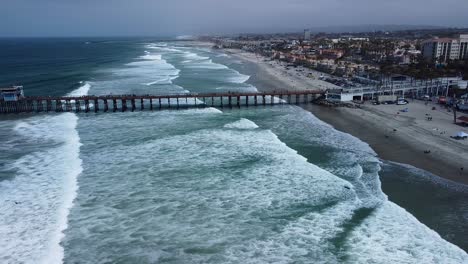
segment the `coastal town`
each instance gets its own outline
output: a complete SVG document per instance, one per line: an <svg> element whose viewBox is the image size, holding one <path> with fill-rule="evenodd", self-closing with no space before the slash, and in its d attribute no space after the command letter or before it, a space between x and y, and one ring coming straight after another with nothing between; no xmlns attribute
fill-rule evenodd
<svg viewBox="0 0 468 264"><path fill-rule="evenodd" d="M307 70L308 77L322 80L331 84L326 88L345 89L371 87L385 93L392 92L396 86L404 87L421 86L428 87L424 94L420 92L419 97L429 94L450 96L462 95L468 84L468 34L468 30L425 30L385 32L328 34L324 33L312 34L310 30L304 30L304 34L250 35L242 35L234 37L216 37L208 39L215 43L215 48L230 49L238 49L256 54L269 60L279 62L285 67L294 67L301 71L310 69L320 73L315 75ZM407 89L406 93L412 93L414 89ZM438 88L430 89L433 85ZM361 100L365 96L361 93ZM384 88L390 88L389 92ZM343 100L354 100L351 98Z"/></svg>
<svg viewBox="0 0 468 264"><path fill-rule="evenodd" d="M312 34L308 29L299 34L255 35L241 35L234 37L212 37L203 40L212 43L213 47L231 56L257 65L259 69L256 77L268 83L271 89L301 90L306 89L321 89L326 91L326 97L319 103L328 106L348 106L344 107L324 108L306 106L313 114L338 129L366 141L383 158L419 167L431 172L459 182L468 182L463 172L468 160L465 154L468 152L467 130L468 122L468 94L467 90L468 70L468 30L447 30L424 30L389 32L327 34L323 33Z"/></svg>

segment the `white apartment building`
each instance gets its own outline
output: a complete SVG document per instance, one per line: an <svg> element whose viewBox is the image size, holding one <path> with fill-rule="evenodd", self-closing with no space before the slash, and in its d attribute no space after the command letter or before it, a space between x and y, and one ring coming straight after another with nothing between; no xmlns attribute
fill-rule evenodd
<svg viewBox="0 0 468 264"><path fill-rule="evenodd" d="M464 34L457 38L436 38L422 42L422 53L425 58L435 60L440 63L444 63L453 60L459 60L468 59L468 34Z"/></svg>

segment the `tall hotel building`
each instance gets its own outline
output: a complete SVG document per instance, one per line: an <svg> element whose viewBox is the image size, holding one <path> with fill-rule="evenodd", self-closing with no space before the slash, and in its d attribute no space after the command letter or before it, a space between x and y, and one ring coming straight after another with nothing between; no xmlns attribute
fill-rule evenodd
<svg viewBox="0 0 468 264"><path fill-rule="evenodd" d="M440 63L445 63L451 60L463 60L468 59L468 34L464 34L457 38L436 38L429 40L424 41L422 44L422 54L424 58L434 60Z"/></svg>

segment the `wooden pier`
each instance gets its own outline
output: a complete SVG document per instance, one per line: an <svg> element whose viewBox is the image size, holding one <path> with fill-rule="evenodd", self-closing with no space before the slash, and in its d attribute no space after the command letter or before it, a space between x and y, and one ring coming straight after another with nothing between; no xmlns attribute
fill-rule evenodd
<svg viewBox="0 0 468 264"><path fill-rule="evenodd" d="M325 91L315 90L306 90L302 91L278 91L263 93L220 93L161 95L116 95L69 97L31 96L22 98L17 101L0 101L0 114L17 113L28 113L85 112L119 112L134 111L170 109L202 108L205 107L232 108L237 107L262 106L282 104L306 104L325 94Z"/></svg>

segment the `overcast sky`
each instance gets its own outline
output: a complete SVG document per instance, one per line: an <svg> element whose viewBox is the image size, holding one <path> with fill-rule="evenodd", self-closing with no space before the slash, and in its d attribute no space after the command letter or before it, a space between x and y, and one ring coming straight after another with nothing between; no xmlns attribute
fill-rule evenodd
<svg viewBox="0 0 468 264"><path fill-rule="evenodd" d="M345 25L381 24L406 25L426 25L468 27L468 0L265 0L0 0L0 36L107 36L144 35L150 36L215 33L266 32L278 32L317 27Z"/></svg>

